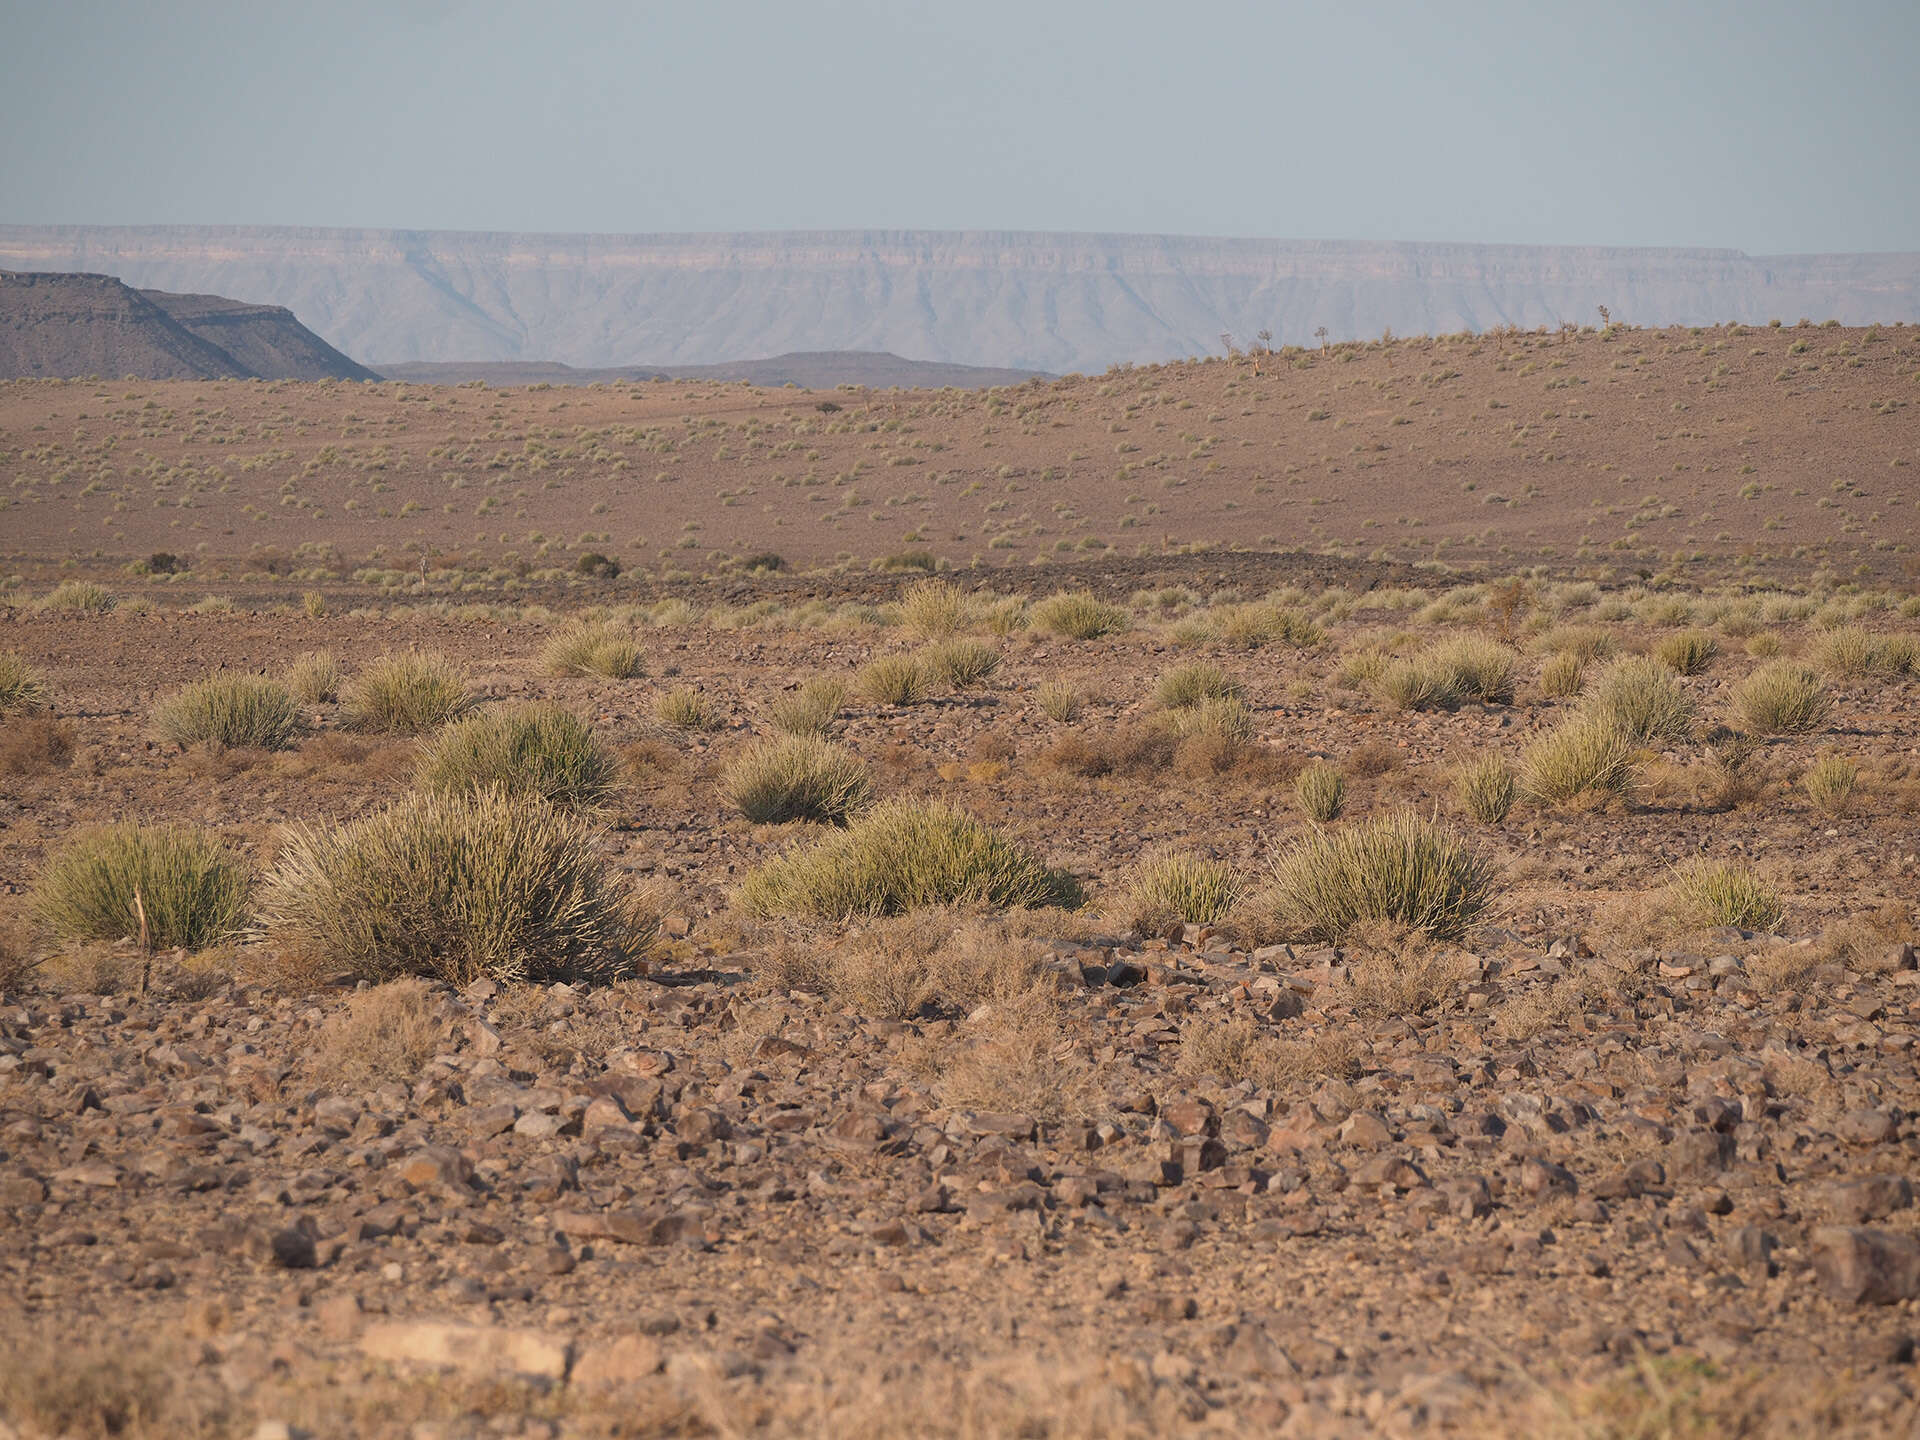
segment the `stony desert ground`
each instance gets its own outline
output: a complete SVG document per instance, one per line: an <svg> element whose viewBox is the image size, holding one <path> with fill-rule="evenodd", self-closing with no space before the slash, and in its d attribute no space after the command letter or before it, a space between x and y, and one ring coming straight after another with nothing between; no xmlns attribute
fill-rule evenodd
<svg viewBox="0 0 1920 1440"><path fill-rule="evenodd" d="M0 1432L40 1435L1909 1435L1916 1422L1916 894L1920 894L1920 611L1911 562L1913 333L1786 328L1424 340L1115 374L1011 392L804 394L664 385L588 391L69 383L0 386L7 503L0 671ZM622 927L481 965L485 862L333 871L332 905L395 890L387 912L323 932L297 900L323 845L438 805L478 827L504 806L506 850L559 834L578 889ZM73 859L114 834L204 839L245 889L192 944L160 899L186 882L148 870L139 906ZM442 711L395 724L391 657L438 657ZM540 772L562 717L579 773ZM559 908L498 921L578 938Z"/></svg>

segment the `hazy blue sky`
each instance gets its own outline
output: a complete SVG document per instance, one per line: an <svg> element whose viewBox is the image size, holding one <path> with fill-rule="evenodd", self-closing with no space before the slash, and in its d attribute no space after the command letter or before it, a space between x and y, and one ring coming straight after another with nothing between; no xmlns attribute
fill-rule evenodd
<svg viewBox="0 0 1920 1440"><path fill-rule="evenodd" d="M1750 251L1920 250L1920 0L1522 3L1133 3L1129 0L946 0L942 3L637 3L206 0L0 0L0 222L255 223L572 231L643 231L866 227L1058 229L1293 237L1730 246Z"/></svg>

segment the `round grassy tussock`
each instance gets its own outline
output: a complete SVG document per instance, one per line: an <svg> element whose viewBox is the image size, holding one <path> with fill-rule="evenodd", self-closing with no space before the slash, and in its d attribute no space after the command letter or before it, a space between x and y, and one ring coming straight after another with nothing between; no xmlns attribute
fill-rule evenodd
<svg viewBox="0 0 1920 1440"><path fill-rule="evenodd" d="M1732 709L1746 731L1763 736L1804 735L1822 728L1833 704L1816 671L1792 661L1779 661L1761 666L1734 687L1730 697Z"/></svg>
<svg viewBox="0 0 1920 1440"><path fill-rule="evenodd" d="M1459 939L1487 906L1493 887L1493 868L1456 835L1409 812L1370 819L1341 829L1315 831L1301 839L1279 858L1263 898L1277 934L1286 939L1338 941L1363 921L1389 921L1445 939Z"/></svg>
<svg viewBox="0 0 1920 1440"><path fill-rule="evenodd" d="M1076 905L1080 891L1071 877L1048 869L1022 849L965 812L945 804L901 798L880 803L843 831L789 851L755 870L740 889L740 903L750 915L838 919L856 915L898 914L931 905L968 905L1002 909Z"/></svg>
<svg viewBox="0 0 1920 1440"><path fill-rule="evenodd" d="M1124 883L1119 918L1140 934L1164 936L1179 926L1215 924L1227 917L1242 898L1243 886L1239 872L1230 864L1188 852L1165 850L1145 855L1129 873Z"/></svg>
<svg viewBox="0 0 1920 1440"><path fill-rule="evenodd" d="M1784 917L1784 907L1777 893L1751 870L1737 863L1698 857L1676 867L1669 888L1676 914L1684 921L1700 927L1725 926L1772 933Z"/></svg>
<svg viewBox="0 0 1920 1440"><path fill-rule="evenodd" d="M1859 769L1852 760L1836 753L1828 753L1809 766L1802 777L1802 785L1813 804L1825 814L1838 817L1850 808L1858 783Z"/></svg>
<svg viewBox="0 0 1920 1440"><path fill-rule="evenodd" d="M41 609L72 611L85 613L104 614L114 609L118 602L116 597L102 586L89 581L67 580L39 600L38 604Z"/></svg>
<svg viewBox="0 0 1920 1440"><path fill-rule="evenodd" d="M1346 779L1338 768L1324 762L1315 762L1304 769L1296 779L1295 798L1303 814L1316 823L1327 824L1338 818L1344 809Z"/></svg>
<svg viewBox="0 0 1920 1440"><path fill-rule="evenodd" d="M941 641L957 633L968 622L970 607L967 596L958 586L942 579L923 579L915 582L906 588L899 603L901 625L907 634L926 641Z"/></svg>
<svg viewBox="0 0 1920 1440"><path fill-rule="evenodd" d="M1197 736L1222 740L1238 746L1252 739L1256 729L1253 713L1245 701L1236 696L1204 698L1189 706L1164 712L1156 722L1182 740Z"/></svg>
<svg viewBox="0 0 1920 1440"><path fill-rule="evenodd" d="M930 688L930 678L919 657L908 655L887 655L871 660L855 674L854 686L857 692L874 703L886 705L911 705L925 699Z"/></svg>
<svg viewBox="0 0 1920 1440"><path fill-rule="evenodd" d="M1076 688L1066 682L1050 681L1039 685L1034 692L1035 702L1044 715L1060 724L1070 723L1080 711L1081 698Z"/></svg>
<svg viewBox="0 0 1920 1440"><path fill-rule="evenodd" d="M655 702L655 718L666 728L685 733L702 732L720 729L725 722L718 712L710 705L699 687L688 685L673 688L661 694Z"/></svg>
<svg viewBox="0 0 1920 1440"><path fill-rule="evenodd" d="M540 662L543 672L554 677L596 676L612 679L635 678L644 672L644 652L629 633L608 623L600 621L575 621L557 633L541 651Z"/></svg>
<svg viewBox="0 0 1920 1440"><path fill-rule="evenodd" d="M530 702L468 717L446 728L426 746L419 761L416 782L422 790L443 794L497 789L511 794L536 796L560 806L585 810L607 803L619 789L619 767L613 755L594 736L585 722L562 706L545 702Z"/></svg>
<svg viewBox="0 0 1920 1440"><path fill-rule="evenodd" d="M597 850L598 832L585 820L533 796L491 791L453 794L415 793L382 812L345 826L296 826L287 831L277 865L264 882L260 911L270 939L294 956L377 982L411 974L462 986L478 978L545 982L608 978L632 968L651 937L651 927L634 913L628 894L608 877Z"/></svg>
<svg viewBox="0 0 1920 1440"><path fill-rule="evenodd" d="M802 683L797 690L777 696L768 707L770 721L776 729L787 735L824 736L837 720L846 696L846 685L831 677L815 676Z"/></svg>
<svg viewBox="0 0 1920 1440"><path fill-rule="evenodd" d="M1549 699L1567 699L1578 695L1584 687L1586 664L1575 651L1559 651L1546 661L1540 672L1541 693Z"/></svg>
<svg viewBox="0 0 1920 1440"><path fill-rule="evenodd" d="M1639 656L1624 656L1608 664L1590 683L1581 702L1581 712L1614 727L1634 745L1684 742L1688 736L1694 717L1694 705L1672 672L1658 661Z"/></svg>
<svg viewBox="0 0 1920 1440"><path fill-rule="evenodd" d="M296 698L307 704L333 703L338 700L344 676L341 667L330 651L304 652L287 670L286 684Z"/></svg>
<svg viewBox="0 0 1920 1440"><path fill-rule="evenodd" d="M926 647L920 654L920 662L931 679L953 690L965 690L980 685L998 671L1003 658L999 649L987 641L975 638L956 638Z"/></svg>
<svg viewBox="0 0 1920 1440"><path fill-rule="evenodd" d="M1717 642L1709 633L1699 630L1686 630L1662 638L1654 648L1654 657L1678 675L1689 676L1700 674L1706 669L1718 652Z"/></svg>
<svg viewBox="0 0 1920 1440"><path fill-rule="evenodd" d="M434 653L408 653L381 657L358 675L343 691L344 724L351 730L398 735L415 735L433 731L466 712L475 703L460 669L444 657Z"/></svg>
<svg viewBox="0 0 1920 1440"><path fill-rule="evenodd" d="M1244 687L1221 667L1205 660L1169 668L1161 674L1155 688L1154 702L1163 709L1187 709L1209 699L1244 698Z"/></svg>
<svg viewBox="0 0 1920 1440"><path fill-rule="evenodd" d="M1123 607L1100 601L1088 590L1069 592L1057 592L1034 604L1029 611L1029 620L1032 627L1044 633L1074 640L1090 640L1127 630L1131 624L1131 614Z"/></svg>
<svg viewBox="0 0 1920 1440"><path fill-rule="evenodd" d="M153 715L153 729L162 740L184 747L202 742L217 748L243 747L270 750L283 749L306 728L296 700L288 687L263 677L241 674L222 674L188 685L159 705Z"/></svg>
<svg viewBox="0 0 1920 1440"><path fill-rule="evenodd" d="M1601 804L1626 795L1636 777L1633 743L1614 724L1593 715L1580 713L1532 743L1522 755L1520 765L1521 786L1529 797L1543 804Z"/></svg>
<svg viewBox="0 0 1920 1440"><path fill-rule="evenodd" d="M1456 794L1462 809L1477 822L1491 826L1503 823L1517 798L1518 787L1514 775L1500 755L1486 754L1464 765L1456 776Z"/></svg>
<svg viewBox="0 0 1920 1440"><path fill-rule="evenodd" d="M843 824L866 809L872 801L872 784L864 764L847 749L817 736L802 735L763 741L748 748L729 768L722 785L725 795L744 817L756 823L781 823L795 820Z"/></svg>
<svg viewBox="0 0 1920 1440"><path fill-rule="evenodd" d="M37 710L45 704L46 694L44 685L37 671L23 657L11 652L0 652L0 717Z"/></svg>
<svg viewBox="0 0 1920 1440"><path fill-rule="evenodd" d="M81 833L66 844L47 865L34 895L34 910L61 938L74 941L140 939L144 914L145 936L152 948L202 949L234 935L245 925L249 874L245 862L224 848L212 834L192 827L148 827L127 823Z"/></svg>

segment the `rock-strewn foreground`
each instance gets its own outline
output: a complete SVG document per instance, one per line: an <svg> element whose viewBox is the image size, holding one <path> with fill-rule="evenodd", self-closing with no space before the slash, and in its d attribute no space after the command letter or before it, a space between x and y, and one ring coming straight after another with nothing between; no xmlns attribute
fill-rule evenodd
<svg viewBox="0 0 1920 1440"><path fill-rule="evenodd" d="M1501 935L1485 935L1463 1008L1431 1022L1365 1018L1337 952L1279 948L1248 955L1192 929L1185 944L1033 941L1062 987L1060 1041L1046 1054L999 1053L994 1083L1047 1098L1048 1072L1095 1086L1094 1122L941 1104L915 1076L915 1054L936 1043L1006 1046L1007 1022L992 1015L880 1023L753 983L763 957L687 946L652 979L505 1006L491 984L419 996L433 1057L410 1083L326 1084L351 996L280 1000L241 985L200 996L188 971L139 997L10 1000L0 1011L0 1269L17 1342L94 1330L173 1347L176 1381L241 1414L335 1428L353 1376L441 1364L470 1379L526 1382L515 1405L586 1433L615 1416L747 1417L763 1406L800 1428L894 1430L871 1405L933 1403L957 1368L1007 1376L1023 1407L1081 1424L1109 1411L1144 1424L1218 1417L1246 1433L1396 1433L1532 1414L1542 1385L1644 1353L1676 1385L1695 1358L1775 1380L1773 1428L1832 1423L1849 1433L1904 1433L1913 1420L1915 1035L1920 989L1911 949L1822 974L1819 998L1759 994L1749 972L1782 944L1723 935L1724 954L1620 954L1618 997L1527 1043L1502 1038L1488 1017L1596 962ZM1291 1099L1182 1072L1183 1028L1272 1019L1351 1043L1351 1061Z"/></svg>

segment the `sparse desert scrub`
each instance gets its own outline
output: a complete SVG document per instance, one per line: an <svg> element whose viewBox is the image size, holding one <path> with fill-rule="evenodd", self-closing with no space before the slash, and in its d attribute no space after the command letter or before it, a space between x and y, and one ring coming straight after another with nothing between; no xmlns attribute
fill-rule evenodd
<svg viewBox="0 0 1920 1440"><path fill-rule="evenodd" d="M335 657L328 650L303 653L289 667L286 674L287 687L297 699L308 704L331 703L337 701L343 681L343 672Z"/></svg>
<svg viewBox="0 0 1920 1440"><path fill-rule="evenodd" d="M959 637L928 646L920 652L919 659L926 673L936 682L954 690L972 689L987 680L999 669L1003 657L998 647L982 639Z"/></svg>
<svg viewBox="0 0 1920 1440"><path fill-rule="evenodd" d="M27 713L14 716L0 730L0 776L23 776L45 774L68 767L74 754L75 734L70 724L43 713Z"/></svg>
<svg viewBox="0 0 1920 1440"><path fill-rule="evenodd" d="M1694 716L1694 705L1671 671L1662 663L1639 656L1623 656L1608 664L1587 686L1580 705L1582 713L1613 727L1635 746L1664 742L1677 744L1687 738Z"/></svg>
<svg viewBox="0 0 1920 1440"><path fill-rule="evenodd" d="M663 726L671 730L687 733L718 730L725 722L709 703L700 687L684 684L662 692L655 701L655 718Z"/></svg>
<svg viewBox="0 0 1920 1440"><path fill-rule="evenodd" d="M362 1093L384 1082L412 1084L427 1061L447 1042L447 1026L427 982L410 975L362 990L349 997L345 1006L329 1015L320 1029L308 1059L308 1068L316 1079L344 1094Z"/></svg>
<svg viewBox="0 0 1920 1440"><path fill-rule="evenodd" d="M1575 652L1568 650L1555 653L1542 666L1539 679L1542 694L1549 699L1566 699L1579 695L1585 683L1586 664Z"/></svg>
<svg viewBox="0 0 1920 1440"><path fill-rule="evenodd" d="M877 704L900 706L915 704L926 698L931 684L926 669L918 656L897 654L878 657L870 661L855 673L854 689L865 698Z"/></svg>
<svg viewBox="0 0 1920 1440"><path fill-rule="evenodd" d="M1029 611L1030 625L1044 633L1081 641L1094 639L1126 630L1131 625L1131 616L1125 608L1098 600L1091 591L1056 592L1034 604Z"/></svg>
<svg viewBox="0 0 1920 1440"><path fill-rule="evenodd" d="M1521 787L1532 800L1549 805L1597 805L1627 796L1636 775L1633 743L1614 724L1592 714L1573 716L1529 745L1520 758Z"/></svg>
<svg viewBox="0 0 1920 1440"><path fill-rule="evenodd" d="M1492 898L1492 867L1456 834L1408 812L1372 818L1340 829L1316 831L1297 841L1277 859L1269 882L1251 902L1273 933L1281 938L1339 941L1363 921L1389 921L1445 939L1459 939Z"/></svg>
<svg viewBox="0 0 1920 1440"><path fill-rule="evenodd" d="M1310 1087L1326 1079L1349 1079L1356 1071L1355 1045L1348 1037L1328 1029L1300 1038L1281 1035L1247 1017L1221 1020L1210 1018L1189 1020L1181 1026L1177 1067L1182 1073L1197 1078L1212 1076L1232 1086L1248 1081L1258 1087L1282 1092Z"/></svg>
<svg viewBox="0 0 1920 1440"><path fill-rule="evenodd" d="M115 608L118 600L111 592L94 582L78 580L67 580L58 585L38 602L41 609L103 614Z"/></svg>
<svg viewBox="0 0 1920 1440"><path fill-rule="evenodd" d="M1472 818L1482 824L1492 826L1504 823L1517 797L1518 787L1515 777L1502 756L1488 753L1466 763L1456 772L1455 793L1461 808Z"/></svg>
<svg viewBox="0 0 1920 1440"><path fill-rule="evenodd" d="M644 652L629 632L606 621L581 620L570 623L554 635L541 652L540 665L545 674L559 677L592 675L615 680L634 678L644 673ZM675 623L678 618L662 619L656 613L655 624Z"/></svg>
<svg viewBox="0 0 1920 1440"><path fill-rule="evenodd" d="M966 1014L980 1004L1017 997L1048 979L1037 944L1015 932L1003 919L946 907L928 907L897 916L871 918L846 936L785 940L770 948L764 975L783 987L813 990L862 1014L885 1018L907 1018L929 1005Z"/></svg>
<svg viewBox="0 0 1920 1440"><path fill-rule="evenodd" d="M208 832L191 827L151 827L125 823L80 833L67 842L47 864L34 894L34 911L65 941L144 939L151 949L201 949L234 935L246 922L249 867Z"/></svg>
<svg viewBox="0 0 1920 1440"><path fill-rule="evenodd" d="M1697 857L1676 866L1667 890L1671 911L1679 920L1697 927L1728 926L1763 932L1773 931L1784 917L1784 907L1776 891L1747 866L1733 862Z"/></svg>
<svg viewBox="0 0 1920 1440"><path fill-rule="evenodd" d="M943 804L900 798L880 803L842 832L796 847L761 866L749 876L738 894L742 908L755 917L784 915L832 920L858 915L898 914L929 905L974 905L997 909L1077 905L1080 891L1070 876L1049 869L1018 846L962 810Z"/></svg>
<svg viewBox="0 0 1920 1440"><path fill-rule="evenodd" d="M1812 733L1824 725L1833 703L1815 670L1792 661L1776 661L1759 667L1733 688L1730 697L1732 711L1747 731L1759 736L1792 736Z"/></svg>
<svg viewBox="0 0 1920 1440"><path fill-rule="evenodd" d="M305 728L297 701L286 686L260 676L227 672L188 685L161 703L152 714L154 731L163 741L185 747L202 742L217 748L252 748L276 751L289 745Z"/></svg>
<svg viewBox="0 0 1920 1440"><path fill-rule="evenodd" d="M297 965L333 968L376 983L411 974L463 986L475 979L569 981L617 976L639 961L656 925L604 871L594 826L536 797L490 792L408 795L387 809L344 826L292 826L283 837L278 863L265 879L259 909L268 935Z"/></svg>
<svg viewBox="0 0 1920 1440"><path fill-rule="evenodd" d="M959 587L946 580L930 578L916 581L906 588L899 603L901 626L906 633L916 638L931 642L944 640L954 635L968 623L970 608L968 597Z"/></svg>
<svg viewBox="0 0 1920 1440"><path fill-rule="evenodd" d="M1654 657L1678 675L1687 676L1697 675L1706 669L1718 652L1718 644L1711 635L1702 630L1684 630L1664 637L1654 646Z"/></svg>
<svg viewBox="0 0 1920 1440"><path fill-rule="evenodd" d="M402 653L379 658L353 678L342 692L344 724L348 730L410 736L427 733L459 717L475 704L460 668L438 653Z"/></svg>
<svg viewBox="0 0 1920 1440"><path fill-rule="evenodd" d="M1390 919L1361 922L1344 938L1351 975L1346 984L1347 997L1357 1015L1373 1018L1395 1018L1429 1013L1451 999L1472 971L1464 955L1436 941L1426 931Z"/></svg>
<svg viewBox="0 0 1920 1440"><path fill-rule="evenodd" d="M808 679L795 690L778 695L768 706L769 718L775 729L792 736L825 736L837 719L846 695L846 685L832 677L816 676Z"/></svg>
<svg viewBox="0 0 1920 1440"><path fill-rule="evenodd" d="M1308 818L1319 824L1327 824L1338 818L1344 808L1346 788L1345 777L1337 767L1321 762L1315 762L1302 770L1295 783L1295 799L1301 810Z"/></svg>
<svg viewBox="0 0 1920 1440"><path fill-rule="evenodd" d="M46 691L38 672L22 657L12 652L0 652L0 718L37 709L45 703Z"/></svg>
<svg viewBox="0 0 1920 1440"><path fill-rule="evenodd" d="M1115 917L1143 935L1163 935L1181 924L1213 925L1225 919L1241 899L1244 889L1241 875L1233 865L1186 851L1162 849L1142 857L1122 880Z"/></svg>
<svg viewBox="0 0 1920 1440"><path fill-rule="evenodd" d="M549 702L528 702L466 717L445 728L422 750L415 782L424 790L444 795L493 789L513 794L532 795L564 808L589 809L608 803L619 789L618 763L612 753L596 739L588 725L566 708Z"/></svg>
<svg viewBox="0 0 1920 1440"><path fill-rule="evenodd" d="M1184 709L1211 699L1244 699L1244 686L1220 667L1210 662L1201 661L1173 667L1163 672L1156 683L1153 699L1155 704L1166 709Z"/></svg>
<svg viewBox="0 0 1920 1440"><path fill-rule="evenodd" d="M1065 682L1049 681L1038 686L1034 693L1035 701L1042 713L1050 719L1062 724L1069 723L1075 718L1080 708L1081 701L1079 693L1075 687Z"/></svg>
<svg viewBox="0 0 1920 1440"><path fill-rule="evenodd" d="M1851 806L1858 783L1859 767L1850 759L1837 753L1828 753L1809 766L1802 776L1802 786L1812 803L1825 814L1836 817L1844 814Z"/></svg>
<svg viewBox="0 0 1920 1440"><path fill-rule="evenodd" d="M873 786L865 765L849 750L817 736L799 735L757 742L746 749L726 771L722 791L744 817L756 823L781 823L798 820L843 825L870 805Z"/></svg>

